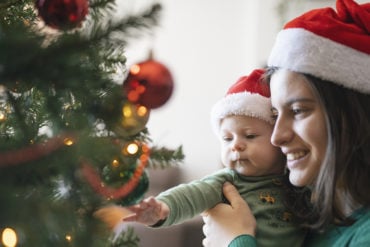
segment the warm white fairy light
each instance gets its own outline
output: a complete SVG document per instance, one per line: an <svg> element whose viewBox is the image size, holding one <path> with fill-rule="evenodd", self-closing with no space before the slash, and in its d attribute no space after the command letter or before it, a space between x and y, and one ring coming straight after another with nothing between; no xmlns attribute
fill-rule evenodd
<svg viewBox="0 0 370 247"><path fill-rule="evenodd" d="M0 111L0 121L5 121L6 119L6 114L4 112Z"/></svg>
<svg viewBox="0 0 370 247"><path fill-rule="evenodd" d="M127 145L126 149L127 153L131 154L132 155L137 153L139 148L137 144L135 143L129 143L131 144Z"/></svg>
<svg viewBox="0 0 370 247"><path fill-rule="evenodd" d="M74 140L70 138L65 138L63 141L66 146L72 146L74 144Z"/></svg>
<svg viewBox="0 0 370 247"><path fill-rule="evenodd" d="M148 109L144 106L139 106L137 109L137 115L141 117L143 117L148 113Z"/></svg>
<svg viewBox="0 0 370 247"><path fill-rule="evenodd" d="M138 74L140 71L140 66L137 64L133 64L135 65L131 66L130 71L130 73L134 74Z"/></svg>
<svg viewBox="0 0 370 247"><path fill-rule="evenodd" d="M73 241L72 240L72 236L68 234L65 236L65 239L69 242Z"/></svg>
<svg viewBox="0 0 370 247"><path fill-rule="evenodd" d="M17 235L15 231L13 229L9 228L5 228L2 233L2 237L1 235L3 245L6 247L15 247L17 243Z"/></svg>
<svg viewBox="0 0 370 247"><path fill-rule="evenodd" d="M128 105L124 105L122 109L122 113L124 117L128 118L132 116L132 111L130 106Z"/></svg>
<svg viewBox="0 0 370 247"><path fill-rule="evenodd" d="M118 167L119 165L120 164L118 159L113 159L112 164L113 167Z"/></svg>

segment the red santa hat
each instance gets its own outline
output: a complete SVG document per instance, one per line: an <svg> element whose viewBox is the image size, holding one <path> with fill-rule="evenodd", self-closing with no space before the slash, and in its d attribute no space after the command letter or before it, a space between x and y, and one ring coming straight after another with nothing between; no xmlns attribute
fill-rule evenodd
<svg viewBox="0 0 370 247"><path fill-rule="evenodd" d="M268 61L268 66L273 66L285 68L294 71L309 74L325 80L331 81L345 87L364 93L370 94L370 3L360 5L352 0L337 0L336 6L337 11L331 8L325 8L312 10L294 19L286 24L283 29L278 35Z"/></svg>
<svg viewBox="0 0 370 247"><path fill-rule="evenodd" d="M264 69L256 69L248 76L243 76L229 88L225 96L214 105L211 111L211 124L216 134L219 134L220 121L224 118L231 115L243 115L258 118L272 124L271 111L270 90L267 83L263 82L262 77L264 73Z"/></svg>

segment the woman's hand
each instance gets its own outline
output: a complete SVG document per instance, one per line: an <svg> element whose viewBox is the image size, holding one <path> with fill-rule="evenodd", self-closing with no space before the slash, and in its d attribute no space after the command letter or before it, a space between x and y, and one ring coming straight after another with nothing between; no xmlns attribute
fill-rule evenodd
<svg viewBox="0 0 370 247"><path fill-rule="evenodd" d="M213 247L228 246L231 241L238 236L244 234L255 236L256 226L256 221L248 205L240 195L234 186L228 182L226 182L223 187L223 192L230 204L221 203L203 213L203 219L204 223L203 230L205 237L203 241L203 246L208 247Z"/></svg>

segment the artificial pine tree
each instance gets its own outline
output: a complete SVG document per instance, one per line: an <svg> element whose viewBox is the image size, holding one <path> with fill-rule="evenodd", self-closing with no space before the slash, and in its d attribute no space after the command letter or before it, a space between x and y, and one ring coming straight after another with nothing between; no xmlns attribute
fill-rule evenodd
<svg viewBox="0 0 370 247"><path fill-rule="evenodd" d="M183 160L181 147L175 150L153 146L146 126L150 111L164 103L172 92L172 79L168 71L161 64L151 60L146 62L156 66L143 74L138 66L130 70L130 80L117 82L117 73L123 76L126 71L124 50L128 41L157 24L161 5L155 4L142 13L111 20L115 7L114 0L2 0L0 4L0 228L1 246L55 247L60 246L86 247L115 246L137 246L139 241L131 228L117 237L101 222L93 216L97 209L107 204L130 205L141 199L149 184L146 167L166 167L175 165ZM139 73L142 77L132 77L132 73ZM158 75L157 69L163 70Z"/></svg>

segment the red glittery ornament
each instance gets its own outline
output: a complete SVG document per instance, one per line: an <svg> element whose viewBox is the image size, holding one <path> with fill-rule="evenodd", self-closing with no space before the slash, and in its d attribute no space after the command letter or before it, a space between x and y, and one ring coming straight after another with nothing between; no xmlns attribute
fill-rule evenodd
<svg viewBox="0 0 370 247"><path fill-rule="evenodd" d="M124 82L123 85L124 92L130 102L142 105L150 109L158 108L159 107L166 103L172 94L174 85L172 76L169 70L162 64L150 58L149 60L133 65L130 69L129 75Z"/></svg>
<svg viewBox="0 0 370 247"><path fill-rule="evenodd" d="M53 28L58 29L69 29L77 27L81 25L81 23L85 18L88 12L89 0L36 0L35 5L38 11L39 16L44 20L45 24Z"/></svg>

